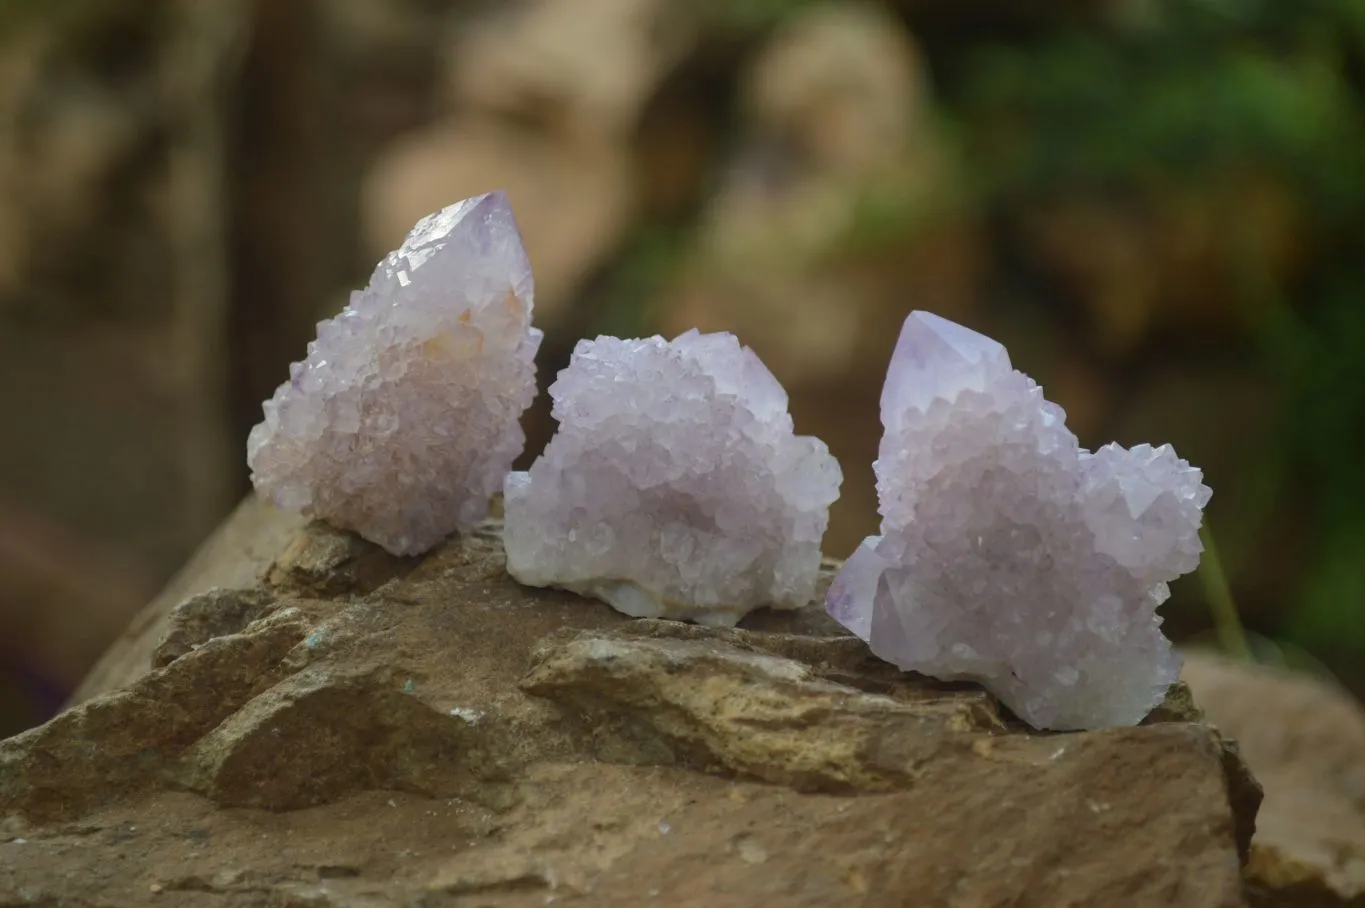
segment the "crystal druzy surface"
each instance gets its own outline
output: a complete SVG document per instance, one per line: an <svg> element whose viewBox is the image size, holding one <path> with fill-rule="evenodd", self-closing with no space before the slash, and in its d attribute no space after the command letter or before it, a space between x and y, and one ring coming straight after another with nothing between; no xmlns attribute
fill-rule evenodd
<svg viewBox="0 0 1365 908"><path fill-rule="evenodd" d="M510 573L524 584L565 588L596 597L631 616L680 618L728 626L757 606L800 607L813 598L829 508L842 481L841 470L821 440L794 435L785 391L753 352L727 333L702 335L693 330L673 340L600 338L579 342L569 364L550 389L559 430L529 471L509 475L505 488L505 542Z"/></svg>
<svg viewBox="0 0 1365 908"><path fill-rule="evenodd" d="M536 395L534 357L542 336L532 325L533 278L507 198L499 192L464 200L419 221L401 246L378 264L366 289L354 292L342 313L321 323L304 361L291 365L290 378L264 406L264 420L249 434L248 459L256 489L284 507L299 509L355 532L397 554L419 554L455 531L481 521L525 439L518 419Z"/></svg>
<svg viewBox="0 0 1365 908"><path fill-rule="evenodd" d="M934 315L915 311L906 321L891 362L880 405L885 432L875 466L882 519L881 536L867 538L841 570L828 595L827 611L896 666L947 680L980 681L1025 720L1039 728L1074 729L1139 723L1178 677L1181 662L1162 633L1156 609L1168 596L1167 582L1196 568L1202 547L1197 533L1210 492L1198 471L1166 447L1108 445L1093 453L1080 448L1059 407L1045 400L1039 385L1013 367L1002 344Z"/></svg>

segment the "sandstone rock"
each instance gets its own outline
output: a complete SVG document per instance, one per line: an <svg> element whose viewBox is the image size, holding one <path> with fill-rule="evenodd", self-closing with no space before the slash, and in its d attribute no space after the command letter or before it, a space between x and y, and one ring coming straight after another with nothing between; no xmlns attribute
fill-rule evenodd
<svg viewBox="0 0 1365 908"><path fill-rule="evenodd" d="M162 668L189 654L215 638L229 636L240 632L259 618L264 616L273 604L273 598L262 591L253 589L239 590L213 588L203 593L189 597L172 609L166 631L158 642L152 657L152 667Z"/></svg>
<svg viewBox="0 0 1365 908"><path fill-rule="evenodd" d="M1311 677L1237 663L1198 653L1189 656L1182 674L1211 721L1239 740L1246 761L1264 785L1265 797L1247 870L1252 904L1268 906L1365 906L1365 711L1347 694Z"/></svg>
<svg viewBox="0 0 1365 908"><path fill-rule="evenodd" d="M977 691L943 697L941 702L903 702L887 695L861 692L820 678L815 670L801 662L762 651L763 644L780 646L782 637L751 642L747 633L728 640L692 633L689 626L644 621L614 633L581 632L544 644L533 655L533 666L522 682L523 690L563 702L599 728L623 717L622 736L641 742L641 751L685 755L695 764L726 770L801 790L885 791L910 784L920 764L973 744L972 732L1004 730L993 704ZM636 640L622 634L642 630L668 637Z"/></svg>
<svg viewBox="0 0 1365 908"><path fill-rule="evenodd" d="M906 904L1242 906L1238 851L1255 811L1256 792L1223 740L1176 699L1143 727L1067 735L1032 735L981 690L903 675L881 663L816 610L754 612L738 630L626 619L606 606L565 593L521 588L506 576L496 522L417 559L401 559L249 500L91 680L80 703L46 725L0 743L0 904L376 905L584 905L811 906Z"/></svg>
<svg viewBox="0 0 1365 908"><path fill-rule="evenodd" d="M303 517L265 505L252 498L240 505L155 598L133 620L90 671L73 696L74 704L113 691L138 679L154 666L156 650L168 641L177 606L213 590L245 590L255 585L268 569L275 584L286 578L307 590L309 582L328 577L333 585L347 580L347 540L360 549L364 544L351 535L324 531L321 527L305 538L299 532L305 522ZM388 555L372 545L370 551Z"/></svg>

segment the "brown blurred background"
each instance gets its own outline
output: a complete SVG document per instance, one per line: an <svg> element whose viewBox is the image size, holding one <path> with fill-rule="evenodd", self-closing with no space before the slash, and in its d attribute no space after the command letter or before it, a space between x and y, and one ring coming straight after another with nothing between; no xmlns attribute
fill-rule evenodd
<svg viewBox="0 0 1365 908"><path fill-rule="evenodd" d="M1365 673L1365 5L1355 0L1107 0L828 2L789 0L5 0L0 26L0 735L40 720L247 488L244 436L314 329L423 213L489 188L508 188L537 271L542 379L551 379L580 336L727 329L754 347L789 389L798 428L828 441L848 476L826 545L842 556L877 525L870 467L880 432L875 402L896 328L910 308L927 308L995 335L1064 408L1083 443L1168 441L1204 470L1215 495L1208 515L1240 611L1263 657L1322 663L1360 691ZM1177 583L1167 625L1182 640L1206 637L1213 622L1198 578ZM553 429L542 406L531 417L531 454Z"/></svg>

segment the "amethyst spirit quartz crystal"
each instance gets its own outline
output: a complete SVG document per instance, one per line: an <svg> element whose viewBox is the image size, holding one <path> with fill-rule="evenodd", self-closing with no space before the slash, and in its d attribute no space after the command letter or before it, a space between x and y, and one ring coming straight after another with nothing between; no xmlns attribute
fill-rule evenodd
<svg viewBox="0 0 1365 908"><path fill-rule="evenodd" d="M397 555L418 554L482 520L525 440L518 420L536 393L534 358L542 336L532 325L533 277L507 198L500 191L462 201L419 221L400 248L379 262L366 289L354 292L342 313L321 323L304 361L291 365L290 377L264 405L264 420L249 433L248 460L256 490L280 504L354 531Z"/></svg>
<svg viewBox="0 0 1365 908"><path fill-rule="evenodd" d="M1083 729L1139 723L1179 676L1181 661L1161 631L1156 609L1169 595L1167 583L1197 567L1202 549L1198 532L1211 492L1195 469L1166 446L1083 450L1065 424L1065 415L1030 378L1012 367L1005 348L993 340L930 313L914 312L905 321L880 399L884 433L875 467L882 520L881 535L866 539L841 569L828 594L826 611L883 658L901 668L946 680L977 680L1018 715L1038 729Z"/></svg>
<svg viewBox="0 0 1365 908"><path fill-rule="evenodd" d="M822 441L794 434L785 390L753 352L729 333L701 334L694 330L672 340L602 338L580 341L568 366L550 388L558 431L529 471L510 474L505 485L505 543L509 572L523 584L564 588L601 599L630 616L684 619L711 625L731 625L757 607L798 608L815 597L821 542L843 475Z"/></svg>

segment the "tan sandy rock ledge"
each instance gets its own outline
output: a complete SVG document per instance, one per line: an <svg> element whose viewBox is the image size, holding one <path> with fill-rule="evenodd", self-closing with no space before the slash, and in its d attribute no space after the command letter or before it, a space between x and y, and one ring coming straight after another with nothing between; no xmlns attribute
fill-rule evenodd
<svg viewBox="0 0 1365 908"><path fill-rule="evenodd" d="M753 613L738 630L634 620L572 594L521 588L505 574L497 523L417 559L395 559L371 545L248 499L95 668L71 708L45 725L0 743L0 905L383 906L886 906L1236 906L1271 897L1243 880L1260 792L1232 745L1198 715L1182 686L1144 726L1073 734L1033 734L980 689L906 676L879 662L817 610Z"/></svg>

